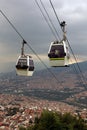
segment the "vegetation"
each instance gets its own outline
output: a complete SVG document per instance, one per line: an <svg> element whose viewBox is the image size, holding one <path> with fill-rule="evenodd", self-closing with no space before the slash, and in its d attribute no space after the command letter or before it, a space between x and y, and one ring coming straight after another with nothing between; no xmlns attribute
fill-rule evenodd
<svg viewBox="0 0 87 130"><path fill-rule="evenodd" d="M6 116L12 116L16 114L19 110L19 108L13 107L14 108L9 108L8 107Z"/></svg>
<svg viewBox="0 0 87 130"><path fill-rule="evenodd" d="M48 111L44 111L41 115L39 119L38 116L36 119L35 117L35 121L34 124L30 126L27 128L22 128L22 127L18 130L87 130L87 126L86 125L82 119L83 118L79 117L78 118L73 116L69 113L63 114L64 115Z"/></svg>

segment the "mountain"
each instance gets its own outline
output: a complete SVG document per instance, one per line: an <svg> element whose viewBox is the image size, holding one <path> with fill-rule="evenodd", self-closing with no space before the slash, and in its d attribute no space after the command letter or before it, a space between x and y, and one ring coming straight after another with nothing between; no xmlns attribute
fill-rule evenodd
<svg viewBox="0 0 87 130"><path fill-rule="evenodd" d="M45 69L38 71L35 70L34 75L31 77L17 76L15 71L13 72L5 73L1 73L0 76L0 93L23 95L26 96L35 97L43 99L54 100L59 101L66 102L70 104L75 104L79 105L81 102L82 106L83 106L87 107L86 101L87 95L86 91L87 92L86 84L84 84L82 74L86 80L87 74L87 62L81 62L83 63L78 63L78 64L80 68L80 73L76 64L72 65L69 66L71 67L61 67L51 68ZM79 95L79 99L77 102L77 98ZM82 103L83 101L83 105Z"/></svg>

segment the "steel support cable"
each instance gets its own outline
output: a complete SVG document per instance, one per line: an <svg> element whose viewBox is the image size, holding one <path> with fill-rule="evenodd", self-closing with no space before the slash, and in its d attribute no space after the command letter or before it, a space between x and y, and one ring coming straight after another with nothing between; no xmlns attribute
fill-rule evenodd
<svg viewBox="0 0 87 130"><path fill-rule="evenodd" d="M38 2L36 1L38 0L35 0L36 3L39 9L42 14L42 15L44 18L50 29L52 33L56 39L57 41L58 39L53 30L53 29L48 21L48 20L44 14Z"/></svg>
<svg viewBox="0 0 87 130"><path fill-rule="evenodd" d="M85 80L84 75L83 75L78 63L73 51L67 38L66 36L66 38L67 42L71 51L76 63L80 73L81 73L81 77L82 77L85 84L86 85L86 84L87 84ZM61 24L61 23L56 12L52 3L51 0L49 0L53 10L58 21L59 25ZM63 31L61 26L60 25L61 29ZM86 90L87 88L87 87L85 86Z"/></svg>
<svg viewBox="0 0 87 130"><path fill-rule="evenodd" d="M82 83L84 83L82 79L77 70L74 64L70 67L73 67L74 72L77 74L78 78L79 80L80 78L81 84L85 89L87 87ZM71 60L71 62L72 62L72 61Z"/></svg>
<svg viewBox="0 0 87 130"><path fill-rule="evenodd" d="M33 52L41 62L45 67L48 71L49 73L50 71L50 74L54 77L58 84L59 83L61 87L62 85L62 83L58 80L56 76L50 69L50 68L47 67L47 66L37 54L32 48L31 49L29 44L27 44L28 46Z"/></svg>
<svg viewBox="0 0 87 130"><path fill-rule="evenodd" d="M52 28L49 23L42 10L38 2L36 1L38 0L35 0L36 3L43 16L49 27L52 32L52 33L55 37L57 41L58 40ZM54 74L54 72L53 74L51 71L52 75L54 75L55 79L56 77ZM59 82L61 86L63 85L61 84L63 83ZM45 66L46 68L46 64L44 64ZM48 66L47 68L49 69ZM37 57L39 58L41 57ZM41 59L39 59L39 60L40 60ZM43 62L43 61L42 60L42 62Z"/></svg>
<svg viewBox="0 0 87 130"><path fill-rule="evenodd" d="M29 47L36 56L46 68L55 79L57 82L58 84L59 82L62 87L62 83L58 81L58 80L55 75L47 66L41 59L30 45L30 43L29 45L26 41L28 47ZM23 41L24 39L23 37L16 28L12 23L3 12L3 11L0 10L1 13L8 22L16 32L22 39Z"/></svg>
<svg viewBox="0 0 87 130"><path fill-rule="evenodd" d="M43 0L40 0L42 6L50 22L57 36L60 41L61 39L53 23L45 7L42 1Z"/></svg>
<svg viewBox="0 0 87 130"><path fill-rule="evenodd" d="M60 26L61 23L58 17L53 5L51 1L52 0L49 0L53 10L56 17L59 23Z"/></svg>
<svg viewBox="0 0 87 130"><path fill-rule="evenodd" d="M15 27L10 21L7 17L3 12L1 9L0 12L8 22L16 32L23 40L24 38L22 36Z"/></svg>
<svg viewBox="0 0 87 130"><path fill-rule="evenodd" d="M48 25L50 24L48 23L47 18L45 16L38 2L37 2L37 0L35 0L36 4L37 4L43 16L43 15L47 23L48 23ZM55 10L54 7L51 1L50 2L55 14L60 25L61 24L60 21ZM41 0L40 1L50 21L50 18ZM75 70L77 69L74 66ZM51 22L51 21L50 22ZM61 28L62 29L62 28ZM63 31L63 30L62 30ZM76 71L77 72L77 71ZM82 82L83 82L83 81Z"/></svg>
<svg viewBox="0 0 87 130"><path fill-rule="evenodd" d="M67 38L66 39L67 41L70 49L72 53L76 63L79 71L81 75L80 78L81 76L82 82L84 83L86 84L84 85L85 84L83 84L84 86L84 88L86 88L87 89L86 85L87 85L85 78L79 65L73 51ZM75 66L75 65L74 64L74 66Z"/></svg>

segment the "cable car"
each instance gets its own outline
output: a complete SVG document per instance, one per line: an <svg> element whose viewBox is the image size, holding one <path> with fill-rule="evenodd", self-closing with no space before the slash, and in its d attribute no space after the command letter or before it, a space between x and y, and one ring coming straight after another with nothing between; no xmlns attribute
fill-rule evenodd
<svg viewBox="0 0 87 130"><path fill-rule="evenodd" d="M60 42L57 41L53 42L52 42L49 49L48 54L50 65L50 66L55 67L62 66L60 67L65 66L69 66L69 54L68 47L65 42L64 40Z"/></svg>
<svg viewBox="0 0 87 130"><path fill-rule="evenodd" d="M16 71L17 75L24 76L32 76L34 71L34 64L33 60L31 56L27 55L24 54L24 44L27 42L23 41L23 44L21 54L18 58L16 65Z"/></svg>
<svg viewBox="0 0 87 130"><path fill-rule="evenodd" d="M50 65L50 66L55 67L60 67L58 66L62 67L65 66L69 66L69 60L70 56L69 55L68 44L66 44L66 35L65 26L66 24L64 20L63 23L62 21L60 25L63 32L63 39L59 42L60 41L56 41L52 42L49 48L48 54Z"/></svg>

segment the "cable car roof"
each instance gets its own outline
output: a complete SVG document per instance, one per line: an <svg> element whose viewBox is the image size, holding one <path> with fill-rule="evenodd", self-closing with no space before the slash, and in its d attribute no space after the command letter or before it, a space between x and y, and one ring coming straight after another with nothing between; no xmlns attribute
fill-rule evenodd
<svg viewBox="0 0 87 130"><path fill-rule="evenodd" d="M62 43L62 45L66 42L62 40L60 42L58 41L51 42L51 45L61 45Z"/></svg>

